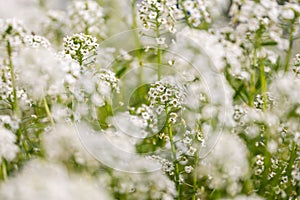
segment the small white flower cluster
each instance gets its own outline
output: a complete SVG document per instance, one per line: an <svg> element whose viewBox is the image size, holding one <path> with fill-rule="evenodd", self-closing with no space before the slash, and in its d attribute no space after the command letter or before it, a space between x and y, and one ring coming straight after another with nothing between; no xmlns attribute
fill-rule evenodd
<svg viewBox="0 0 300 200"><path fill-rule="evenodd" d="M9 127L11 131L12 130L17 130L19 127L19 121L13 118L12 118L8 115L0 115L0 126L7 127Z"/></svg>
<svg viewBox="0 0 300 200"><path fill-rule="evenodd" d="M51 47L50 46L50 42L45 38L41 36L37 35L26 35L24 39L25 44L31 47L36 48L42 47L47 48Z"/></svg>
<svg viewBox="0 0 300 200"><path fill-rule="evenodd" d="M2 159L4 159L8 161L12 161L16 156L16 155L19 150L18 146L15 144L16 140L16 136L10 131L5 128L1 125L0 128L0 164L2 163Z"/></svg>
<svg viewBox="0 0 300 200"><path fill-rule="evenodd" d="M68 36L64 38L64 50L65 54L68 54L81 65L88 62L92 62L95 60L90 61L91 58L94 59L96 58L92 58L98 53L96 51L98 46L96 38L90 35L88 35L81 33L77 33L70 36Z"/></svg>
<svg viewBox="0 0 300 200"><path fill-rule="evenodd" d="M197 158L199 156L199 152L206 144L206 137L201 131L197 130L191 130L193 131L186 130L182 137L179 139L177 136L176 141L178 141L176 144L177 152L176 151L177 158L178 162L179 160L179 165L184 167L186 173L190 173L188 169L192 170L189 165L192 160ZM183 181L184 181L188 182L189 181L184 179L188 178L184 176L182 177Z"/></svg>
<svg viewBox="0 0 300 200"><path fill-rule="evenodd" d="M292 69L296 76L299 77L300 73L300 54L296 54L294 59L294 63L293 64Z"/></svg>
<svg viewBox="0 0 300 200"><path fill-rule="evenodd" d="M231 7L230 14L232 17L232 23L237 24L236 29L239 34L239 38L247 38L251 40L255 40L255 35L259 29L264 29L263 34L269 37L276 42L277 42L277 46L281 49L286 49L288 45L287 44L287 40L282 38L283 32L279 25L279 17L281 10L280 6L275 0L253 1L249 0L243 1L235 0L237 1L233 1L233 5ZM253 12L254 9L257 12Z"/></svg>
<svg viewBox="0 0 300 200"><path fill-rule="evenodd" d="M275 103L273 98L271 94L269 92L265 94L266 96L266 98L267 102L265 103L263 99L263 96L259 94L257 95L256 96L254 102L254 106L258 109L263 109L263 108L266 103L266 108L268 108L268 109Z"/></svg>
<svg viewBox="0 0 300 200"><path fill-rule="evenodd" d="M164 0L160 1L156 0L144 0L140 3L138 12L140 21L142 22L143 27L147 30L151 29L152 30L158 31L162 30L166 30L172 33L176 32L175 26L176 20L177 19L183 18L184 16L183 12L177 8L177 2L173 0Z"/></svg>
<svg viewBox="0 0 300 200"><path fill-rule="evenodd" d="M47 10L46 16L42 20L40 27L39 33L43 33L47 38L51 40L52 44L59 47L65 34L83 33L88 35L92 35L100 40L105 39L107 34L107 26L105 23L106 14L105 10L100 6L99 1L89 0L77 0L75 1L68 1L66 4L66 9L62 10Z"/></svg>
<svg viewBox="0 0 300 200"><path fill-rule="evenodd" d="M85 71L81 71L77 77L71 74L68 76L71 81L67 89L70 93L67 99L73 101L73 105L75 109L74 117L76 121L80 120L82 116L90 115L91 114L93 118L97 117L95 107L100 107L105 105L109 100L110 102L113 92L119 93L119 79L116 78L115 73L107 69L103 69L99 70L86 68Z"/></svg>
<svg viewBox="0 0 300 200"><path fill-rule="evenodd" d="M2 77L2 79L0 79L0 100L5 101L13 101L14 96L13 92L13 88L11 79L11 75L10 70L8 66L2 65L0 64L1 71L0 72L0 77ZM16 90L16 96L17 98L20 102L20 104L26 106L26 105L30 105L31 101L28 96L24 90L24 89L17 87Z"/></svg>
<svg viewBox="0 0 300 200"><path fill-rule="evenodd" d="M111 89L109 92L110 92L113 90L117 92L118 93L120 89L119 86L119 81L116 76L116 75L113 71L106 69L101 69L99 73L96 74L96 79L97 77L99 81L98 86L98 91L102 91L103 88L100 88L104 86L102 85L109 85ZM103 90L103 94L107 94L108 92L104 92Z"/></svg>
<svg viewBox="0 0 300 200"><path fill-rule="evenodd" d="M264 167L264 157L261 155L256 155L255 160L255 164L254 173L256 176L260 176L263 172L265 168Z"/></svg>
<svg viewBox="0 0 300 200"><path fill-rule="evenodd" d="M239 122L244 116L247 112L246 108L243 108L245 107L239 105L235 105L234 109L233 118L236 122Z"/></svg>
<svg viewBox="0 0 300 200"><path fill-rule="evenodd" d="M130 108L131 114L134 115L140 116L142 120L141 124L143 124L143 127L148 128L149 128L154 132L158 131L157 123L158 121L156 115L156 113L148 106L144 104L143 103L140 107L136 108L134 107Z"/></svg>
<svg viewBox="0 0 300 200"><path fill-rule="evenodd" d="M162 167L162 170L163 172L172 176L174 176L174 172L175 168L173 163L166 159L161 157L158 155L147 156L148 159L157 161Z"/></svg>
<svg viewBox="0 0 300 200"><path fill-rule="evenodd" d="M8 42L9 42L11 47L17 47L24 43L24 38L27 34L28 32L26 28L24 26L22 22L16 19L0 19L0 32L1 40L0 44L3 42L5 42L3 45L8 45L5 43Z"/></svg>
<svg viewBox="0 0 300 200"><path fill-rule="evenodd" d="M77 32L83 32L83 30L85 34L88 34L96 36L100 38L104 38L105 36L106 27L104 24L104 11L96 1L89 0L77 1L79 0L75 1L72 1L71 5L68 8L68 13L70 24L71 30L76 33Z"/></svg>
<svg viewBox="0 0 300 200"><path fill-rule="evenodd" d="M184 96L182 91L181 91L179 87L174 84L172 84L167 81L156 81L155 83L151 84L151 87L148 93L148 99L150 103L150 107L152 108L156 108L156 112L159 114L167 110L168 112L173 110L177 110L182 109Z"/></svg>
<svg viewBox="0 0 300 200"><path fill-rule="evenodd" d="M210 16L207 10L207 8L205 4L205 0L184 0L182 4L184 12L186 12L187 19L188 23L194 27L199 27L203 21L210 24L211 20Z"/></svg>

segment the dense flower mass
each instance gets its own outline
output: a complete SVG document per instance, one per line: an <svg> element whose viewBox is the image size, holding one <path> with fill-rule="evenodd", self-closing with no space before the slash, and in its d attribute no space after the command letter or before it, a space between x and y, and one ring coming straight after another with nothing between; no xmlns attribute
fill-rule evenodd
<svg viewBox="0 0 300 200"><path fill-rule="evenodd" d="M280 199L295 200L300 198L300 54L299 50L300 18L300 0L133 0L129 1L117 0L12 0L8 1L0 0L0 200L80 200L84 199L153 200L206 200L222 199L245 200Z"/></svg>
<svg viewBox="0 0 300 200"><path fill-rule="evenodd" d="M86 1L73 1L71 5L69 6L68 11L68 15L70 20L70 24L69 25L73 31L74 32L83 32L86 34L90 34L101 38L105 38L106 33L106 27L104 23L104 20L105 14L103 9L97 2L89 0L84 0Z"/></svg>

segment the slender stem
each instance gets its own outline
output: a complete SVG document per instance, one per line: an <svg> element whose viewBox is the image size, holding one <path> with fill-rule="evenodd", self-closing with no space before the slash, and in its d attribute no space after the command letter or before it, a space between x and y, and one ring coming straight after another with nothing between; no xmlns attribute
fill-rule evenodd
<svg viewBox="0 0 300 200"><path fill-rule="evenodd" d="M254 98L256 90L255 83L256 70L255 68L251 70L250 85L250 91L249 100L249 104L252 108L254 105Z"/></svg>
<svg viewBox="0 0 300 200"><path fill-rule="evenodd" d="M162 74L161 69L162 71L161 66L161 61L162 51L161 46L162 45L158 44L157 49L157 59L158 75L157 73L158 77L158 80L162 79L161 78L161 72ZM156 37L159 38L160 36L159 24L158 19L159 15L157 15L156 24Z"/></svg>
<svg viewBox="0 0 300 200"><path fill-rule="evenodd" d="M256 81L255 82L256 78L256 74L257 60L257 50L256 46L255 46L253 54L253 68L251 69L250 86L249 104L252 108L254 105L254 98L256 91L256 85L255 87Z"/></svg>
<svg viewBox="0 0 300 200"><path fill-rule="evenodd" d="M192 26L189 21L188 19L189 17L187 12L184 8L183 1L181 0L179 2L180 7L182 7L185 18L186 23L190 29L191 27L192 29Z"/></svg>
<svg viewBox="0 0 300 200"><path fill-rule="evenodd" d="M178 199L181 199L181 187L179 177L180 174L179 169L179 165L177 161L176 150L175 141L174 143L173 134L172 127L170 123L168 121L167 123L168 133L171 145L172 156L173 156L174 161L173 161L175 168L176 188L177 186ZM168 111L167 110L166 113L168 117L169 115Z"/></svg>
<svg viewBox="0 0 300 200"><path fill-rule="evenodd" d="M259 63L260 74L261 90L262 96L264 104L263 105L263 109L266 110L267 108L267 85L265 73L263 61L260 58Z"/></svg>
<svg viewBox="0 0 300 200"><path fill-rule="evenodd" d="M197 149L194 163L193 179L193 187L194 193L192 199L195 200L196 200L197 196L197 192L198 186L197 179L198 173L197 175L197 170L199 162L199 152Z"/></svg>
<svg viewBox="0 0 300 200"><path fill-rule="evenodd" d="M4 181L7 180L7 173L6 160L3 159L2 162L1 166L2 170L2 177Z"/></svg>
<svg viewBox="0 0 300 200"><path fill-rule="evenodd" d="M9 67L11 75L11 79L13 90L13 96L12 109L15 116L17 116L19 115L19 111L17 95L16 81L14 68L12 60L12 50L11 45L9 41L7 41L7 50L9 62Z"/></svg>
<svg viewBox="0 0 300 200"><path fill-rule="evenodd" d="M261 93L263 100L263 110L267 109L267 83L265 74L265 70L263 60L264 59L260 58L259 57L258 62L260 74L261 92ZM256 35L256 44L255 48L257 48L257 50L261 51L262 48L261 43L261 39L262 33L260 29L259 29Z"/></svg>
<svg viewBox="0 0 300 200"><path fill-rule="evenodd" d="M287 51L285 59L285 63L284 72L287 72L289 68L289 64L291 57L293 47L294 33L295 29L294 24L293 26L295 20L294 19L291 23L290 28L289 43L289 47Z"/></svg>
<svg viewBox="0 0 300 200"><path fill-rule="evenodd" d="M157 58L158 72L158 80L162 79L161 78L161 72L162 74L161 69L161 52L162 54L161 50L160 45L158 45L157 54Z"/></svg>
<svg viewBox="0 0 300 200"><path fill-rule="evenodd" d="M138 0L132 0L131 8L132 18L132 26L134 37L134 39L136 51L135 50L139 63L139 80L141 84L143 81L143 68L142 59L142 55L140 49L141 51L141 46L138 35L137 29L138 25L137 27L136 6L136 1Z"/></svg>
<svg viewBox="0 0 300 200"><path fill-rule="evenodd" d="M46 97L44 97L43 100L45 109L48 116L52 125L54 125L54 121L52 116L47 102Z"/></svg>

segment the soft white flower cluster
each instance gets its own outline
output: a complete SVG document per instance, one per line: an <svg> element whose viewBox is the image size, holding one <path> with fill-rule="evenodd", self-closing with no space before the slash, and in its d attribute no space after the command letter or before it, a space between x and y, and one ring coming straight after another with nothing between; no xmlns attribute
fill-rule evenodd
<svg viewBox="0 0 300 200"><path fill-rule="evenodd" d="M1 69L0 75L2 78L0 81L0 97L1 101L8 103L10 102L8 101L13 101L14 95L12 83L11 78L11 72L10 68L6 65L2 65L0 64ZM19 98L20 104L21 106L25 106L25 107L31 104L31 101L27 94L24 90L24 88L21 88L17 87L16 90L16 96L18 100Z"/></svg>
<svg viewBox="0 0 300 200"><path fill-rule="evenodd" d="M53 127L51 131L45 132L43 139L43 145L44 143L46 157L49 161L54 162L59 162L63 163L72 160L75 164L85 166L96 167L100 165L86 150L80 140L80 136L78 132L77 126L70 124L58 124ZM55 146L55 148L52 147Z"/></svg>
<svg viewBox="0 0 300 200"><path fill-rule="evenodd" d="M151 199L158 200L158 199L165 200L171 200L176 198L176 189L174 184L167 176L158 171L159 172L153 172L148 175L142 174L126 174L119 172L114 172L115 181L118 183L119 187L115 188L116 192L124 195L131 199L147 199L151 195Z"/></svg>
<svg viewBox="0 0 300 200"><path fill-rule="evenodd" d="M64 67L60 61L51 50L42 48L30 48L28 49L22 49L17 57L15 66L17 74L17 85L21 88L23 88L30 97L34 99L41 99L48 95L54 96L64 92L64 79L67 73L64 71Z"/></svg>
<svg viewBox="0 0 300 200"><path fill-rule="evenodd" d="M19 150L19 148L16 143L16 136L10 131L5 128L1 125L0 128L0 165L3 161L4 158L7 161L12 161L16 156Z"/></svg>
<svg viewBox="0 0 300 200"><path fill-rule="evenodd" d="M71 200L94 199L111 199L101 186L97 185L97 181L85 177L81 177L74 174L70 174L64 166L58 164L50 163L36 159L38 160L33 160L27 163L22 170L18 175L10 179L5 183L1 185L0 194L0 199L13 200L36 200L40 199L51 200Z"/></svg>
<svg viewBox="0 0 300 200"><path fill-rule="evenodd" d="M107 27L105 23L105 18L106 14L104 9L99 5L99 2L92 0L78 0L74 1L70 1L66 2L66 10L51 9L47 11L47 16L44 17L41 23L42 30L39 30L53 40L55 42L60 42L67 32L69 35L77 33L83 33L88 35L92 35L98 39L102 39L106 38Z"/></svg>
<svg viewBox="0 0 300 200"><path fill-rule="evenodd" d="M24 43L29 46L34 48L38 48L42 46L42 47L47 48L51 47L50 46L50 42L45 38L41 36L35 35L26 35L24 39Z"/></svg>
<svg viewBox="0 0 300 200"><path fill-rule="evenodd" d="M207 175L208 177L207 183L210 188L214 189L218 189L222 188L226 189L229 194L234 195L240 192L242 188L238 181L247 178L250 172L249 165L247 157L248 155L248 151L243 141L235 135L233 135L226 133L222 133L215 146L212 150L210 154L202 160L199 169L200 176Z"/></svg>
<svg viewBox="0 0 300 200"><path fill-rule="evenodd" d="M105 38L106 27L104 24L104 18L105 16L104 11L96 1L88 0L84 0L86 1L73 1L71 5L68 8L68 13L69 19L71 23L69 25L74 32L82 32L84 29L84 33L96 36L100 38Z"/></svg>
<svg viewBox="0 0 300 200"><path fill-rule="evenodd" d="M7 45L6 43L8 42L11 47L17 47L24 43L24 38L28 33L27 29L24 26L22 22L16 19L0 19L0 27L1 43L5 43L1 45Z"/></svg>
<svg viewBox="0 0 300 200"><path fill-rule="evenodd" d="M152 109L148 106L144 104L141 105L141 106L137 108L133 107L130 110L131 114L133 115L132 118L134 120L139 124L141 124L144 129L150 128L151 132L155 132L155 134L158 130L158 120L156 115L157 113ZM141 119L141 121L138 120ZM138 121L140 122L137 122Z"/></svg>
<svg viewBox="0 0 300 200"><path fill-rule="evenodd" d="M256 34L263 34L275 41L280 49L287 49L288 45L287 40L282 37L283 32L279 25L279 19L281 8L279 4L275 0L255 1L248 0L244 1L241 1L238 0L233 2L233 4L231 7L230 14L232 17L232 23L236 25L236 29L240 39L244 38L245 39L256 40ZM263 33L260 32L260 30L264 29ZM257 12L253 12L254 9Z"/></svg>

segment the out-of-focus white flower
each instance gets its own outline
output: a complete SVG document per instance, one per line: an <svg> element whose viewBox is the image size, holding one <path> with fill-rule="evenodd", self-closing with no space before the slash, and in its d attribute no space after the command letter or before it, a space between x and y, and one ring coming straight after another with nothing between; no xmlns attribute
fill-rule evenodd
<svg viewBox="0 0 300 200"><path fill-rule="evenodd" d="M2 161L3 158L7 160L7 161L11 161L15 158L17 153L19 150L18 146L15 144L16 140L16 137L12 132L1 126L0 127L0 163L1 165Z"/></svg>
<svg viewBox="0 0 300 200"><path fill-rule="evenodd" d="M44 98L47 95L56 95L64 92L64 78L66 74L63 70L64 68L58 58L56 58L53 52L47 49L37 49L28 48L22 50L16 60L15 66L17 75L17 83L19 87L24 88L31 98L38 99Z"/></svg>
<svg viewBox="0 0 300 200"><path fill-rule="evenodd" d="M47 159L58 162L66 162L71 160L69 159L74 159L75 162L82 165L95 166L99 165L98 161L93 158L86 150L82 143L81 144L80 136L77 131L76 125L59 124L54 126L53 130L44 134L43 141L44 146Z"/></svg>
<svg viewBox="0 0 300 200"><path fill-rule="evenodd" d="M119 187L115 188L117 192L127 195L129 199L160 199L165 200L174 199L176 196L176 191L175 184L168 178L166 174L164 174L160 171L152 172L148 174L123 174L125 173L114 171L113 176L117 179Z"/></svg>
<svg viewBox="0 0 300 200"><path fill-rule="evenodd" d="M96 1L86 0L77 1L79 0L75 1L72 1L72 2L68 9L69 21L72 34L73 33L75 33L82 32L86 34L90 34L98 37L99 38L104 38L106 34L106 27L104 22L104 18L105 16L103 8Z"/></svg>
<svg viewBox="0 0 300 200"><path fill-rule="evenodd" d="M0 43L1 47L3 44L6 49L7 43L8 41L10 46L11 47L13 51L15 49L13 48L20 47L20 45L24 43L24 37L28 34L28 30L25 27L22 21L21 21L14 18L10 19L0 19L0 33L1 39Z"/></svg>
<svg viewBox="0 0 300 200"><path fill-rule="evenodd" d="M79 177L68 173L68 171L63 167L59 165L39 160L34 160L27 163L19 174L12 178L11 178L0 186L0 199L11 200L41 200L39 199L48 200L71 200L94 199L103 199L107 200L111 199L109 195L101 188L97 186L95 181L88 179L84 177Z"/></svg>
<svg viewBox="0 0 300 200"><path fill-rule="evenodd" d="M247 157L248 153L247 148L241 139L235 135L227 134L229 133L224 132L219 138L215 137L216 138L210 137L208 143L215 143L215 145L209 154L203 159L202 163L199 168L199 175L206 176L210 177L208 183L209 187L217 189L225 188L234 195L238 193L240 189L239 187L234 187L237 189L233 192L229 186L234 183L238 183L238 181L247 177L250 171Z"/></svg>

